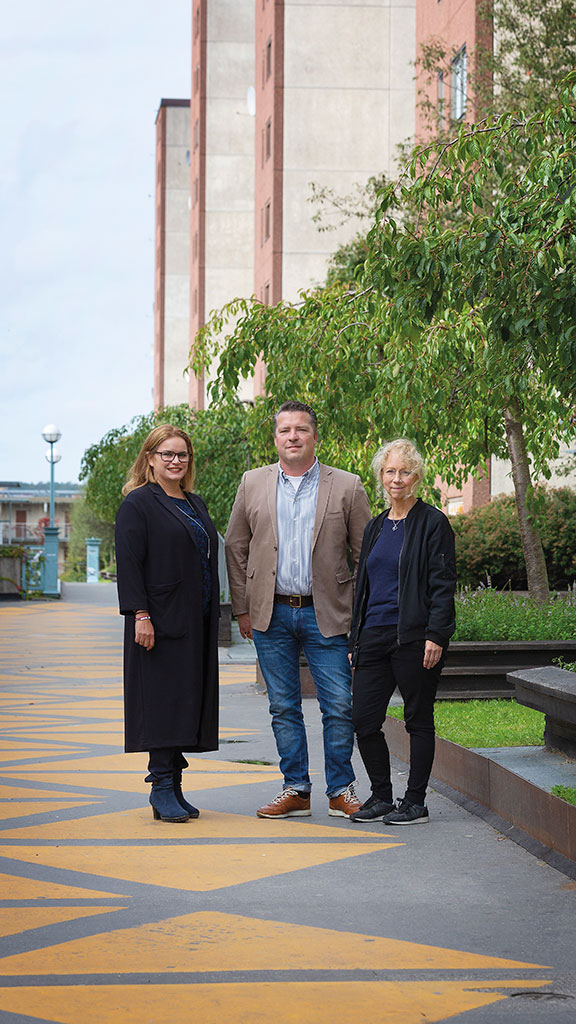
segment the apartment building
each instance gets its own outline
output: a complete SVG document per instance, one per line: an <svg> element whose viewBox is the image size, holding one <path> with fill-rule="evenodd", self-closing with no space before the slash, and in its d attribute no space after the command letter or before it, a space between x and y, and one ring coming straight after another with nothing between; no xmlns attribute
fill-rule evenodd
<svg viewBox="0 0 576 1024"><path fill-rule="evenodd" d="M414 135L414 72L416 0L193 0L192 79L190 108L189 251L189 345L211 312L237 296L254 296L266 303L296 299L300 290L324 281L330 254L358 230L353 221L322 233L314 221L312 183L344 196L372 175L396 172L397 145ZM167 314L157 290L155 326L155 405L168 401L165 383L183 355L169 338ZM190 375L187 397L193 407L202 408L206 401L206 381ZM260 366L242 397L262 393L266 371ZM172 112L161 106L158 123ZM168 278L165 273L164 297L168 295Z"/></svg>

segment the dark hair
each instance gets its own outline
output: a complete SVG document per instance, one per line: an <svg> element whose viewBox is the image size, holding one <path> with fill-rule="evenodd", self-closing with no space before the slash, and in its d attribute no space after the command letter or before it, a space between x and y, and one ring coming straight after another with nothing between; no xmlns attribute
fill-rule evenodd
<svg viewBox="0 0 576 1024"><path fill-rule="evenodd" d="M312 408L308 405L299 401L289 400L281 404L274 417L274 434L276 433L278 416L282 413L287 412L302 412L307 413L310 418L314 433L318 433L318 423L316 414Z"/></svg>

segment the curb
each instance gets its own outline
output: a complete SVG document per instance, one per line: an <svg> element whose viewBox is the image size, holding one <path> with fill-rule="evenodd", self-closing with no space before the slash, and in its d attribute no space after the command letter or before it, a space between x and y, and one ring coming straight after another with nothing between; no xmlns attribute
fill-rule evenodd
<svg viewBox="0 0 576 1024"><path fill-rule="evenodd" d="M576 806L571 805L487 757L436 736L436 750L432 773L434 786L436 781L447 786L459 796L454 802L461 803L462 797L469 802L462 806L493 823L488 814L496 815L500 823L497 827L505 830L508 837L520 841L510 832L510 826L539 844L538 856L550 862L546 851L559 855L565 866L558 869L576 879ZM409 738L402 721L387 716L385 725L386 739L391 753L405 762L409 762ZM524 842L519 843L529 849Z"/></svg>

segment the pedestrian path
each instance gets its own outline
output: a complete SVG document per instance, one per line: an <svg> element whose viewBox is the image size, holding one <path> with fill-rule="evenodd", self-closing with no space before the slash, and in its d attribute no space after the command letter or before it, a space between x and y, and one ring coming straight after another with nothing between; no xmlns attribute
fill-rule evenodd
<svg viewBox="0 0 576 1024"><path fill-rule="evenodd" d="M430 795L431 824L424 829L385 829L381 823L359 828L344 819L328 817L322 772L321 727L315 701L305 702L315 780L312 818L275 821L259 820L253 811L281 788L265 698L256 691L254 664L221 665L221 750L192 757L184 791L202 808L199 820L171 825L153 820L144 782L147 755L122 753L121 622L114 606L61 602L0 606L0 1021L4 1024L45 1021L63 1024L158 1024L197 1021L203 1024L350 1024L365 1020L394 1024L450 1020L477 1022L573 1022L576 1017L574 958L576 886L437 794ZM361 788L367 784L358 764Z"/></svg>

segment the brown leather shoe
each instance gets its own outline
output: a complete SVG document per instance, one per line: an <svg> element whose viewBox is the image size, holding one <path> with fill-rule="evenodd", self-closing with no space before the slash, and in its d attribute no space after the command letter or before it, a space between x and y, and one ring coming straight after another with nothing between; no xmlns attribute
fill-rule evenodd
<svg viewBox="0 0 576 1024"><path fill-rule="evenodd" d="M257 809L257 816L263 818L284 818L292 816L311 816L310 803L310 796L301 797L293 788L288 787L280 793L268 804Z"/></svg>
<svg viewBox="0 0 576 1024"><path fill-rule="evenodd" d="M348 817L358 811L362 805L355 792L354 784L352 782L341 795L329 799L329 816L339 816Z"/></svg>

